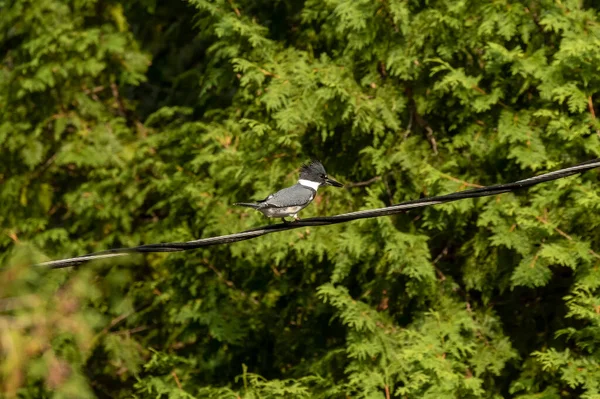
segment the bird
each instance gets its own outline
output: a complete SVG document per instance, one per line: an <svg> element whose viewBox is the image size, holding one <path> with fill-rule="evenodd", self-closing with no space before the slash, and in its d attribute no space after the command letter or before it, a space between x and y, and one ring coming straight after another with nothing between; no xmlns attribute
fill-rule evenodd
<svg viewBox="0 0 600 399"><path fill-rule="evenodd" d="M315 196L318 188L322 185L328 185L336 187L343 187L343 184L329 178L325 169L321 162L317 160L313 160L309 163L302 165L298 182L292 186L281 190L269 196L263 200L255 202L244 202L236 203L233 205L252 208L259 211L268 217L275 218L280 217L284 223L288 223L285 217L292 216L295 222L299 220L297 213L303 209L311 203Z"/></svg>

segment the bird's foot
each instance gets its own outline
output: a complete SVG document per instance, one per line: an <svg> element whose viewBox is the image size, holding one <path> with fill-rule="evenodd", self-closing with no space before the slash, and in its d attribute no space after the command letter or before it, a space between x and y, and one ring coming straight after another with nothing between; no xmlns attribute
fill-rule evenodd
<svg viewBox="0 0 600 399"><path fill-rule="evenodd" d="M292 221L288 221L283 217L281 217L281 221L282 220L284 224L288 224L296 222L300 220L300 218L296 215L289 215L291 216L295 219Z"/></svg>

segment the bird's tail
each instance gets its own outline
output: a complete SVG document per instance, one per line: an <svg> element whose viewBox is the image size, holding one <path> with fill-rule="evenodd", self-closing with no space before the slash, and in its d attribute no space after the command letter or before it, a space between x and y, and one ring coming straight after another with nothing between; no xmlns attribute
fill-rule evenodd
<svg viewBox="0 0 600 399"><path fill-rule="evenodd" d="M249 208L257 209L259 206L259 204L255 203L247 203L241 202L239 203L234 203L233 205L238 206L251 207Z"/></svg>

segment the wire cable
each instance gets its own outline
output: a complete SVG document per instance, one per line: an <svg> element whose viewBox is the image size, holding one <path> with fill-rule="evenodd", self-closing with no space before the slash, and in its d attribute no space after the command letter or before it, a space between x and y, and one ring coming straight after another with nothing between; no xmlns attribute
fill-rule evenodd
<svg viewBox="0 0 600 399"><path fill-rule="evenodd" d="M600 167L600 158L566 168L510 183L495 185L463 191L445 195L430 197L408 201L386 207L359 211L326 217L318 217L303 219L298 221L264 226L238 233L183 242L149 244L128 248L119 248L102 251L67 259L44 262L36 265L53 269L63 268L78 265L93 260L129 255L135 253L147 253L183 251L216 245L238 242L277 232L305 227L337 224L360 219L378 217L396 214L412 209L456 201L469 198L475 198L496 195L531 187L538 184L567 177Z"/></svg>

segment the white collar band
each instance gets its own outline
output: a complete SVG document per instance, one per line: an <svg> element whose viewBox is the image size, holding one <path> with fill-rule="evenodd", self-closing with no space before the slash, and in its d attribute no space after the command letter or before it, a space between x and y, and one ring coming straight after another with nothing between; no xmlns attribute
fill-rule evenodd
<svg viewBox="0 0 600 399"><path fill-rule="evenodd" d="M308 187L316 191L320 185L320 183L308 180L303 179L299 179L298 183L306 187Z"/></svg>

